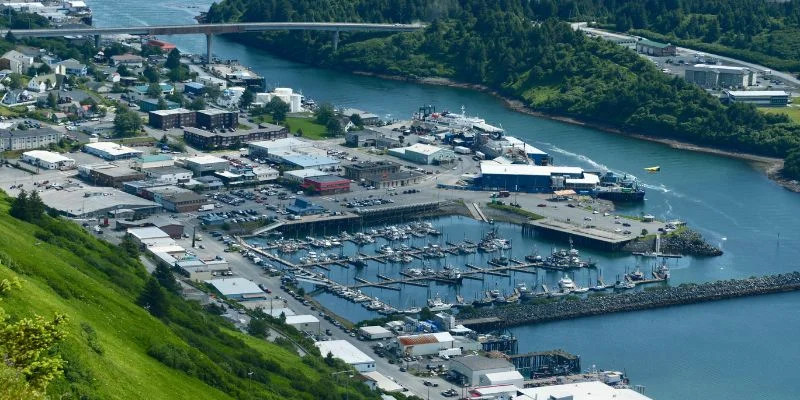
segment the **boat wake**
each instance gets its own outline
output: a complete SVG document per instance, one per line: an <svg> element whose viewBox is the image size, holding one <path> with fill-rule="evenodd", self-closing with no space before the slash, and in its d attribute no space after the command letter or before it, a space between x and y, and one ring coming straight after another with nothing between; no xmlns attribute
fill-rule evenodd
<svg viewBox="0 0 800 400"><path fill-rule="evenodd" d="M553 145L549 145L553 151L571 157L573 157L590 165L595 168L606 171L610 171L620 175L625 174L624 172L620 171L616 171L601 163L595 161L588 157L587 156L571 152Z"/></svg>

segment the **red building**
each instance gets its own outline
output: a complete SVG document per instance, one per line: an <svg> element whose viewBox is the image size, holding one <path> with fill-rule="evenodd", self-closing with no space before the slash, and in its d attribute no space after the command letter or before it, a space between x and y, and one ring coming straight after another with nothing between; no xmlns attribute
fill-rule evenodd
<svg viewBox="0 0 800 400"><path fill-rule="evenodd" d="M321 176L309 177L305 178L302 187L315 194L326 195L349 192L350 190L350 180L342 177L330 175L323 175Z"/></svg>
<svg viewBox="0 0 800 400"><path fill-rule="evenodd" d="M149 39L146 44L147 46L159 48L165 54L167 54L177 47L174 44L164 41L153 39Z"/></svg>

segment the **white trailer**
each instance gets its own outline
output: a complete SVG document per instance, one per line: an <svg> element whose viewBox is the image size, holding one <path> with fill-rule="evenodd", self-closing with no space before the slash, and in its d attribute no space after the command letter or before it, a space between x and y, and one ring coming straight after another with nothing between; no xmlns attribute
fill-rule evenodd
<svg viewBox="0 0 800 400"><path fill-rule="evenodd" d="M471 149L468 148L463 146L455 146L454 148L454 152L458 154L470 154L472 153Z"/></svg>
<svg viewBox="0 0 800 400"><path fill-rule="evenodd" d="M206 205L202 205L199 210L202 211L210 211L214 209L214 204L204 204Z"/></svg>

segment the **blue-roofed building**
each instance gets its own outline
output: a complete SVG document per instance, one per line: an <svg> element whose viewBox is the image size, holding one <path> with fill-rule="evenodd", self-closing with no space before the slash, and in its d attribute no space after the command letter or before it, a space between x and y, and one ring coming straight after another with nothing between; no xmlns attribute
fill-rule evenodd
<svg viewBox="0 0 800 400"><path fill-rule="evenodd" d="M161 89L163 95L170 95L174 93L174 88L172 85L165 83L160 83L159 85ZM138 85L134 87L135 91L141 95L146 95L149 87L149 85Z"/></svg>
<svg viewBox="0 0 800 400"><path fill-rule="evenodd" d="M318 155L312 155L297 153L293 153L289 154L285 154L280 156L282 163L292 167L297 167L303 169L313 168L322 169L333 167L339 165L339 160L331 157Z"/></svg>
<svg viewBox="0 0 800 400"><path fill-rule="evenodd" d="M204 94L206 89L204 84L197 82L189 82L184 85L184 93L188 94L197 95L202 95Z"/></svg>
<svg viewBox="0 0 800 400"><path fill-rule="evenodd" d="M311 215L323 213L327 210L323 207L304 199L296 199L294 204L286 207L286 210L290 213L296 215Z"/></svg>

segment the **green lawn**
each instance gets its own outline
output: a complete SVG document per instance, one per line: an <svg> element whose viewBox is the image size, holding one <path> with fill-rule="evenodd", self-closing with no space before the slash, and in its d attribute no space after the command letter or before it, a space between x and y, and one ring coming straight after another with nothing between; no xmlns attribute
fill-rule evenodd
<svg viewBox="0 0 800 400"><path fill-rule="evenodd" d="M303 133L302 137L314 140L327 139L326 132L327 130L325 126L316 123L311 117L293 116L286 117L286 123L290 128L290 133L297 133L298 129L302 129ZM266 115L255 118L255 120L259 122L274 123L271 116Z"/></svg>
<svg viewBox="0 0 800 400"><path fill-rule="evenodd" d="M766 113L775 114L784 114L788 115L790 119L796 123L800 123L800 107L785 107L781 108L761 107L759 110Z"/></svg>

